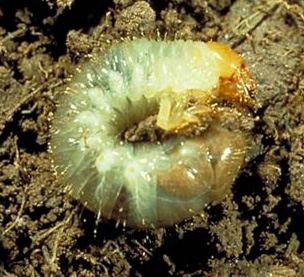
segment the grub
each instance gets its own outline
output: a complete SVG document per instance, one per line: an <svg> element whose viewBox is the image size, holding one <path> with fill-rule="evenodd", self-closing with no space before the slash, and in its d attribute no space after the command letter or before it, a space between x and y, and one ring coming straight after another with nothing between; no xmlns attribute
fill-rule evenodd
<svg viewBox="0 0 304 277"><path fill-rule="evenodd" d="M236 276L285 277L304 276L304 242L303 238L304 200L303 178L304 174L303 85L304 74L303 67L303 30L304 22L302 1L272 0L200 1L196 0L150 1L116 0L103 3L102 9L94 12L90 7L95 7L94 1L54 0L42 1L1 1L0 9L0 175L0 276L145 276L149 274L155 276ZM202 213L175 226L149 231L141 231L120 227L115 228L115 223L103 221L96 224L95 216L66 195L52 169L51 156L47 151L49 138L49 115L56 110L55 97L64 86L65 80L88 55L96 53L121 40L122 34L139 36L205 40L218 40L233 46L244 58L258 85L256 98L260 105L256 112L254 122L253 152L229 194L221 201L208 205ZM135 129L127 136L141 140L154 129L149 125ZM135 8L138 3L145 3L145 14L138 13ZM141 26L148 33L142 35Z"/></svg>

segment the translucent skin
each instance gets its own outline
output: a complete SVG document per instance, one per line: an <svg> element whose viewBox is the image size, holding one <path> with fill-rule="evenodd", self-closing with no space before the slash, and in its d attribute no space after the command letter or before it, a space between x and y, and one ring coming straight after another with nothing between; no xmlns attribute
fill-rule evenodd
<svg viewBox="0 0 304 277"><path fill-rule="evenodd" d="M245 158L247 146L247 134L226 124L224 118L227 114L227 108L220 105L222 100L246 106L254 103L251 97L254 84L242 59L228 47L219 44L188 41L179 41L169 42L138 39L116 45L82 67L78 74L74 76L65 92L58 100L58 108L53 121L53 132L51 142L51 149L54 154L54 164L70 194L103 218L113 218L129 226L137 228L151 228L171 225L201 211L210 201L221 199L233 182ZM167 139L155 142L143 142L131 143L122 139L122 133L135 124L144 120L151 115L157 115L157 127L167 134ZM205 125L203 131L195 133L203 121ZM232 107L230 113L241 114L236 108Z"/></svg>

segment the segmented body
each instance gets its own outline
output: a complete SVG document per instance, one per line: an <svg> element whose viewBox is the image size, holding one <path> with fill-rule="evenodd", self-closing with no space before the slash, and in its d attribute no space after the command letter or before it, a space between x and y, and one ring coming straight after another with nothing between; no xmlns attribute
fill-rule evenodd
<svg viewBox="0 0 304 277"><path fill-rule="evenodd" d="M205 131L196 136L190 136L180 131L182 127L195 128L206 115L219 112L216 98L229 95L224 93L221 84L229 82L230 90L242 77L243 63L236 54L231 66L224 77L219 62L220 58L217 51L203 42L183 41L150 41L146 39L137 39L114 46L83 66L80 71L70 82L67 89L58 101L58 107L53 122L54 131L51 141L51 148L54 154L54 163L58 171L63 173L63 180L72 196L103 217L117 219L130 226L139 228L165 226L178 222L203 209L206 203L221 196L229 188L244 160L247 138L240 130L231 130L222 123L220 117L212 117ZM151 115L157 115L157 126L170 135L163 141L128 142L122 138L122 133L135 124L144 120ZM230 98L244 104L250 97L245 89L241 91L233 91Z"/></svg>

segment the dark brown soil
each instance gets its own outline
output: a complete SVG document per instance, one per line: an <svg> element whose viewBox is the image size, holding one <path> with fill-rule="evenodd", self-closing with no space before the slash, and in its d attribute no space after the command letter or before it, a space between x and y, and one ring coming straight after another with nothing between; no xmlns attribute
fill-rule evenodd
<svg viewBox="0 0 304 277"><path fill-rule="evenodd" d="M242 276L281 277L304 276L304 51L304 0L190 0L153 0L145 1L123 0L102 1L90 0L11 0L0 2L0 276L204 276ZM124 37L129 36L161 37L203 40L217 40L229 44L243 55L258 85L256 98L260 106L255 115L252 153L231 191L222 202L210 204L202 214L170 228L142 231L115 226L115 222L95 223L95 215L65 195L51 168L51 155L47 152L49 137L49 117L55 110L54 99L78 63L84 60L87 55L101 50Z"/></svg>

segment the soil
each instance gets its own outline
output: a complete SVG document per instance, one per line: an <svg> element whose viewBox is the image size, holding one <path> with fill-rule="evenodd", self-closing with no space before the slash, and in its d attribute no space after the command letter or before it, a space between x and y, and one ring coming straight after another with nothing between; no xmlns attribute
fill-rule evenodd
<svg viewBox="0 0 304 277"><path fill-rule="evenodd" d="M304 0L190 0L153 0L145 1L123 0L102 1L88 0L12 0L0 1L0 276L207 276L238 276L283 277L304 276L304 69ZM51 164L51 155L48 151L50 116L56 110L55 99L69 76L74 72L77 65L89 55L103 50L123 38L132 36L139 37L179 39L214 40L226 43L242 54L258 85L256 96L259 106L255 114L251 152L245 165L230 192L222 201L208 205L202 213L174 226L150 231L137 230L116 226L115 222L103 221L96 223L96 216L66 195L54 174Z"/></svg>

